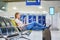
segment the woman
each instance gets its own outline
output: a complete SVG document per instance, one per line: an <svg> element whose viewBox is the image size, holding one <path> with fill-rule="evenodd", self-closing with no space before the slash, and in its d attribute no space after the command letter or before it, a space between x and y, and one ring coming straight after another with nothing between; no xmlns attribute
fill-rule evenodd
<svg viewBox="0 0 60 40"><path fill-rule="evenodd" d="M33 22L30 24L23 24L21 20L20 22L20 15L17 11L17 13L15 13L15 21L17 25L20 29L21 30L31 30L35 27L37 26L42 30L43 30L50 27L51 25L48 27L46 27L35 22Z"/></svg>
<svg viewBox="0 0 60 40"><path fill-rule="evenodd" d="M18 27L18 29L19 27L21 31L25 25L26 27L26 24L23 24L21 20L20 22L20 15L17 11L17 13L15 13L15 21Z"/></svg>

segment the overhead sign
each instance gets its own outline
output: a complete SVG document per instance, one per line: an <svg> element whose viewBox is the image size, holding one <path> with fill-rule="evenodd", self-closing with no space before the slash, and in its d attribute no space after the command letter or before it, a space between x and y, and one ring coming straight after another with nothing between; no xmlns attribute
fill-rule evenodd
<svg viewBox="0 0 60 40"><path fill-rule="evenodd" d="M26 5L40 5L41 4L41 0L26 0Z"/></svg>
<svg viewBox="0 0 60 40"><path fill-rule="evenodd" d="M54 7L50 7L49 9L49 13L50 15L54 15L55 13L55 8Z"/></svg>

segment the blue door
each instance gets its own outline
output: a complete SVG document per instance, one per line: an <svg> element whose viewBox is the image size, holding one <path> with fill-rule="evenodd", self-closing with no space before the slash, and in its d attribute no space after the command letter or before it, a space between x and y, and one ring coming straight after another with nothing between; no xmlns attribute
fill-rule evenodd
<svg viewBox="0 0 60 40"><path fill-rule="evenodd" d="M32 23L33 17L34 16L30 15L28 17L28 23Z"/></svg>
<svg viewBox="0 0 60 40"><path fill-rule="evenodd" d="M33 15L33 21L36 22L36 17L37 16Z"/></svg>
<svg viewBox="0 0 60 40"><path fill-rule="evenodd" d="M46 18L44 14L42 17L42 24L46 26Z"/></svg>
<svg viewBox="0 0 60 40"><path fill-rule="evenodd" d="M24 23L26 24L26 15L21 15L20 20Z"/></svg>
<svg viewBox="0 0 60 40"><path fill-rule="evenodd" d="M42 17L43 16L38 16L38 24L39 22L41 25L42 21L41 23L42 19L41 21Z"/></svg>

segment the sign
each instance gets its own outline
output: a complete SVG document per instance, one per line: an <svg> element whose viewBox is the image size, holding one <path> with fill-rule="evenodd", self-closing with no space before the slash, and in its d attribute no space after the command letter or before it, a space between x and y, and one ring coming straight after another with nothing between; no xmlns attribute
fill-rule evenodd
<svg viewBox="0 0 60 40"><path fill-rule="evenodd" d="M54 7L50 7L49 9L49 13L50 15L54 15L55 13L55 8Z"/></svg>
<svg viewBox="0 0 60 40"><path fill-rule="evenodd" d="M40 5L41 1L42 0L26 0L26 5Z"/></svg>

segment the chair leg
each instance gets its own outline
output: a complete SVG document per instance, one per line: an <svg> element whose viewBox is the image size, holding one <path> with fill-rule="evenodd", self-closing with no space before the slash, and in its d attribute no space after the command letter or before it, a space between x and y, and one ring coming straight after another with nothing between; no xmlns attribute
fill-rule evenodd
<svg viewBox="0 0 60 40"><path fill-rule="evenodd" d="M23 36L19 37L21 38L25 38L23 39L31 40Z"/></svg>

